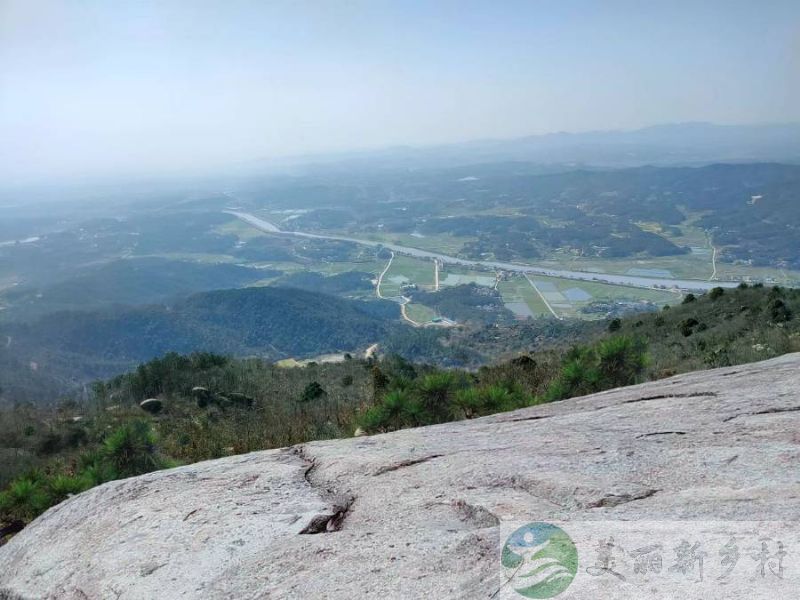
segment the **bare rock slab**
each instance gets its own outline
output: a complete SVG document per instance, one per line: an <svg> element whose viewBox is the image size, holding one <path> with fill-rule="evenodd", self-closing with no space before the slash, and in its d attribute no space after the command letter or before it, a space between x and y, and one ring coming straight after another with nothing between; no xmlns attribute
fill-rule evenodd
<svg viewBox="0 0 800 600"><path fill-rule="evenodd" d="M697 373L474 420L374 436L315 443L211 461L106 484L53 507L0 550L0 599L120 598L488 598L503 585L500 552L505 523L537 521L696 521L799 520L800 508L800 354L764 362Z"/></svg>

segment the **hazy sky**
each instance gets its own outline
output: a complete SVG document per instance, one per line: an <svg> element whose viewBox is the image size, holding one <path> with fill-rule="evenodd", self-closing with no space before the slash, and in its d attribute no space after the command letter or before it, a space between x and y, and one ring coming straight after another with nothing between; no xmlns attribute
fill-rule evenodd
<svg viewBox="0 0 800 600"><path fill-rule="evenodd" d="M511 137L548 131L626 128L675 121L704 120L727 123L800 121L800 0L671 0L385 1L91 0L0 0L0 176L7 179L69 174L135 173L212 166L256 158L400 144L424 144L487 137Z"/></svg>

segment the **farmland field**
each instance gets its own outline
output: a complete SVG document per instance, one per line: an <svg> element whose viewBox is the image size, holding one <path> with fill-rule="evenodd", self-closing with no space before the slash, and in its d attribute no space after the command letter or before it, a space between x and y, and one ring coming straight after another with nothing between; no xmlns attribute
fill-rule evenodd
<svg viewBox="0 0 800 600"><path fill-rule="evenodd" d="M434 265L432 261L417 259L400 255L396 255L389 269L384 276L381 285L381 294L385 297L401 296L401 287L415 285L424 290L432 290L434 286Z"/></svg>
<svg viewBox="0 0 800 600"><path fill-rule="evenodd" d="M509 280L501 281L498 285L498 291L501 293L505 306L519 318L536 317L547 316L551 314L544 303L526 279L520 276L516 276Z"/></svg>
<svg viewBox="0 0 800 600"><path fill-rule="evenodd" d="M434 310L424 305L416 303L408 303L406 309L409 318L418 323L425 324L430 322L437 316Z"/></svg>
<svg viewBox="0 0 800 600"><path fill-rule="evenodd" d="M572 280L543 276L532 276L531 280L556 313L562 317L571 317L588 316L581 313L581 309L593 302L650 302L658 305L673 304L680 300L681 296L671 292L659 290L638 289L596 282L577 282Z"/></svg>
<svg viewBox="0 0 800 600"><path fill-rule="evenodd" d="M618 310L675 303L681 296L665 290L635 288L590 281L580 281L533 274L529 279L519 275L499 274L492 271L447 264L440 267L439 290L471 284L497 289L506 308L520 319L546 317L594 319L601 318ZM696 224L704 215L687 213L685 222L678 226L667 226L654 221L638 221L635 225L643 231L666 238L676 245L691 249L687 254L654 257L640 256L613 257L581 256L567 249L555 249L536 259L517 258L515 262L548 268L647 277L666 280L681 278L709 281L716 267L716 280L757 279L770 283L790 284L800 280L800 273L772 267L757 267L714 260L713 240L707 232ZM218 235L235 237L241 249L262 248L268 257L277 249L283 252L281 260L243 260L235 254L168 254L172 258L208 262L234 262L254 267L276 269L287 275L307 271L333 276L355 271L371 274L375 280L387 265L387 257L378 258L377 248L351 243L267 235L232 216L231 221L216 226L214 230ZM414 290L435 292L434 264L431 260L397 254L381 281L380 295L386 298L412 297ZM466 245L478 239L447 233L424 233L378 232L369 228L360 231L347 227L332 227L329 232L366 240L380 241L454 255L463 254ZM261 211L263 217L287 230L304 230L303 221L312 210L272 210ZM431 307L412 301L406 305L406 314L411 321L428 324L437 315ZM251 285L281 285L282 276L267 276ZM498 208L472 214L515 216L512 211ZM351 292L351 296L367 298L376 294L362 288ZM467 206L453 214L470 215ZM547 217L545 221L554 227L562 225ZM311 231L320 231L317 226L310 226Z"/></svg>
<svg viewBox="0 0 800 600"><path fill-rule="evenodd" d="M360 232L338 232L338 234L352 236L367 240L383 242L416 248L446 254L457 255L466 243L473 240L474 238L449 235L445 234L427 235L415 234Z"/></svg>
<svg viewBox="0 0 800 600"><path fill-rule="evenodd" d="M440 286L444 287L474 283L478 285L489 287L494 287L496 282L496 277L494 272L490 271L481 271L461 269L447 265L445 268L440 270Z"/></svg>

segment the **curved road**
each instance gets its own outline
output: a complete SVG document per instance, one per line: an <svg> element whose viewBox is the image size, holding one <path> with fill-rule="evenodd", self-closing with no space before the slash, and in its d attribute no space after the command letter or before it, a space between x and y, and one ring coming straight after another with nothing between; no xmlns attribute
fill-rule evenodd
<svg viewBox="0 0 800 600"><path fill-rule="evenodd" d="M393 251L389 260L386 266L380 274L377 280L376 287L376 296L380 299L384 299L384 297L381 293L380 288L383 278L386 274L390 268L393 262L395 255Z"/></svg>
<svg viewBox="0 0 800 600"><path fill-rule="evenodd" d="M283 231L272 223L248 213L236 211L225 211L258 229L268 233L315 239L323 239L349 242L374 247L384 247L394 252L419 258L437 259L444 263L509 271L526 274L536 274L583 281L594 281L639 288L655 289L672 289L684 291L706 291L715 287L735 287L739 282L687 280L645 277L555 269L506 262L469 260L415 248L395 244L335 235L325 235L294 231Z"/></svg>
<svg viewBox="0 0 800 600"><path fill-rule="evenodd" d="M390 268L395 257L394 251L392 251L391 256L386 266L380 274L376 284L376 296L380 299L391 299L393 298L388 298L382 295L380 288L383 279ZM408 317L406 306L410 303L410 299L404 296L400 295L400 299L399 303L401 308L401 317L415 327L420 327L423 325Z"/></svg>

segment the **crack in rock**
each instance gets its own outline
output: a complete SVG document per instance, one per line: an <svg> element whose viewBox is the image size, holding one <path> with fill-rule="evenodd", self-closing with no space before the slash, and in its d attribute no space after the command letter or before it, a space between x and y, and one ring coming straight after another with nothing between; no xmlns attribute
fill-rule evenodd
<svg viewBox="0 0 800 600"><path fill-rule="evenodd" d="M308 525L299 532L301 534L314 534L335 532L341 530L344 520L348 515L355 501L355 497L351 496L343 496L341 500L333 505L330 513L323 513L312 518Z"/></svg>
<svg viewBox="0 0 800 600"><path fill-rule="evenodd" d="M636 493L610 494L605 496L596 501L586 505L587 508L609 508L618 506L627 503L648 498L656 494L660 490L651 489L647 489Z"/></svg>
<svg viewBox="0 0 800 600"><path fill-rule="evenodd" d="M638 439L655 436L670 435L678 435L682 436L688 433L684 431L660 431L658 432L654 432L641 434L635 437Z"/></svg>
<svg viewBox="0 0 800 600"><path fill-rule="evenodd" d="M160 564L156 563L152 563L141 567L140 572L140 577L146 577L150 575L159 569L167 565L169 563L165 562Z"/></svg>
<svg viewBox="0 0 800 600"><path fill-rule="evenodd" d="M308 454L305 446L301 445L290 448L290 452L305 462L307 466L303 474L305 481L313 488L319 491L321 496L331 503L330 510L314 516L311 520L299 533L304 534L330 533L341 530L344 521L350 512L357 497L351 495L338 493L328 488L322 488L312 478L312 474L318 466L316 458Z"/></svg>
<svg viewBox="0 0 800 600"><path fill-rule="evenodd" d="M624 400L617 404L612 404L595 407L589 410L598 411L616 407L621 405L642 402L674 398L684 399L688 398L715 397L719 395L715 392L711 391L701 391L692 393L677 393L663 394L648 396L626 400ZM535 415L537 416L524 417L509 419L502 421L511 423L538 420L556 417L561 415Z"/></svg>
<svg viewBox="0 0 800 600"><path fill-rule="evenodd" d="M530 421L545 419L553 417L551 415L538 415L536 416L516 418L507 420L506 422L510 422L512 423Z"/></svg>
<svg viewBox="0 0 800 600"><path fill-rule="evenodd" d="M389 472L395 471L404 468L424 463L426 462L444 456L441 454L434 454L416 459L411 459L399 462L394 464L381 467L374 472L372 476L379 476Z"/></svg>
<svg viewBox="0 0 800 600"><path fill-rule="evenodd" d="M316 459L313 457L308 455L305 446L300 445L290 448L290 452L298 457L307 464L307 467L303 474L304 478L312 487L316 487L311 480L311 473L317 466Z"/></svg>
<svg viewBox="0 0 800 600"><path fill-rule="evenodd" d="M182 520L185 521L202 509L198 508L196 509L195 509L186 514Z"/></svg>
<svg viewBox="0 0 800 600"><path fill-rule="evenodd" d="M569 510L571 506L561 501L564 498L577 496L578 488L568 490L558 486L555 482L544 479L538 479L529 477L525 475L512 475L514 476L490 480L486 482L486 486L499 489L506 488L525 493L536 499L549 504L561 510Z"/></svg>
<svg viewBox="0 0 800 600"><path fill-rule="evenodd" d="M722 422L728 422L741 417L745 417L772 414L777 414L789 412L796 412L800 411L800 406L795 406L793 407L777 407L755 412L740 413L724 418Z"/></svg>
<svg viewBox="0 0 800 600"><path fill-rule="evenodd" d="M704 397L716 397L718 394L712 391L706 391L702 392L686 393L662 394L649 396L623 401L622 404L628 404L640 402L673 398L679 398L683 399L687 398Z"/></svg>
<svg viewBox="0 0 800 600"><path fill-rule="evenodd" d="M500 525L500 519L493 513L484 507L479 505L473 505L460 499L450 503L462 521L472 524L480 528L491 527L496 527Z"/></svg>

